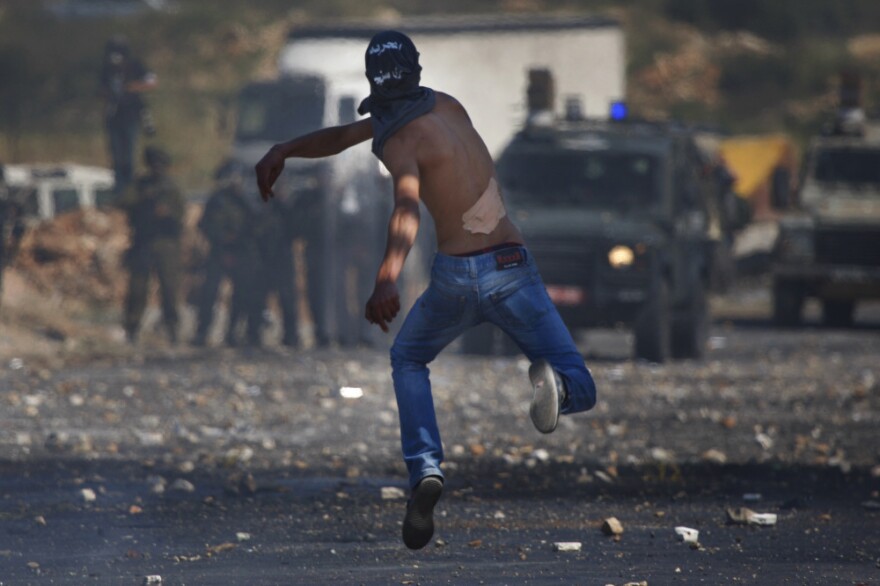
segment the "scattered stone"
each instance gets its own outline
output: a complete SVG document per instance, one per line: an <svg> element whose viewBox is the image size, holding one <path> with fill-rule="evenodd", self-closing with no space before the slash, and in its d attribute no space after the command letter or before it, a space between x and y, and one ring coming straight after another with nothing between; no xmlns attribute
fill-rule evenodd
<svg viewBox="0 0 880 586"><path fill-rule="evenodd" d="M224 542L226 543L219 544L215 546L207 547L206 554L208 557L234 549L238 546L234 543L228 542Z"/></svg>
<svg viewBox="0 0 880 586"><path fill-rule="evenodd" d="M89 503L96 501L97 496L94 490L89 488L81 489L80 494L84 502Z"/></svg>
<svg viewBox="0 0 880 586"><path fill-rule="evenodd" d="M404 499L406 495L404 490L398 487L381 487L381 498L384 500L395 500Z"/></svg>
<svg viewBox="0 0 880 586"><path fill-rule="evenodd" d="M237 541L242 542L251 540L251 534L246 532L238 532L237 531L236 536Z"/></svg>
<svg viewBox="0 0 880 586"><path fill-rule="evenodd" d="M128 511L130 515L135 515L143 513L143 509L140 506L136 505L131 505Z"/></svg>
<svg viewBox="0 0 880 586"><path fill-rule="evenodd" d="M243 464L251 460L254 455L254 450L248 446L242 447L230 448L226 453L224 459L226 466L231 467L239 464Z"/></svg>
<svg viewBox="0 0 880 586"><path fill-rule="evenodd" d="M619 520L615 517L611 517L604 520L601 529L604 534L610 536L621 535L624 531L623 527Z"/></svg>
<svg viewBox="0 0 880 586"><path fill-rule="evenodd" d="M769 450L773 447L774 443L773 439L768 435L762 432L755 435L756 442L765 450Z"/></svg>
<svg viewBox="0 0 880 586"><path fill-rule="evenodd" d="M32 561L27 563L27 567L32 570L37 571L40 569L40 564L37 562Z"/></svg>
<svg viewBox="0 0 880 586"><path fill-rule="evenodd" d="M232 495L252 495L256 494L258 488L255 479L251 473L242 471L236 471L227 478L225 485L226 492Z"/></svg>
<svg viewBox="0 0 880 586"><path fill-rule="evenodd" d="M762 495L759 493L744 493L742 499L746 502L758 502L762 500Z"/></svg>
<svg viewBox="0 0 880 586"><path fill-rule="evenodd" d="M467 545L472 548L477 548L481 547L482 543L482 539L477 539L469 542Z"/></svg>
<svg viewBox="0 0 880 586"><path fill-rule="evenodd" d="M177 479L170 485L170 490L178 492L193 493L196 489L195 485L189 481L185 479Z"/></svg>
<svg viewBox="0 0 880 586"><path fill-rule="evenodd" d="M545 449L537 449L531 454L535 459L541 462L545 462L549 460L550 456L548 451Z"/></svg>
<svg viewBox="0 0 880 586"><path fill-rule="evenodd" d="M138 439L139 443L144 447L158 447L164 445L165 439L162 432L152 431L134 430L134 433Z"/></svg>
<svg viewBox="0 0 880 586"><path fill-rule="evenodd" d="M37 524L41 526L47 526L47 522L45 518L41 515L42 516L38 516L34 519Z"/></svg>
<svg viewBox="0 0 880 586"><path fill-rule="evenodd" d="M163 494L165 491L167 483L166 479L163 477L155 475L152 475L147 478L147 482L150 487L150 492L153 494Z"/></svg>
<svg viewBox="0 0 880 586"><path fill-rule="evenodd" d="M339 392L342 397L348 399L361 399L364 395L363 389L359 387L341 387Z"/></svg>
<svg viewBox="0 0 880 586"><path fill-rule="evenodd" d="M699 534L698 530L682 526L677 526L674 530L676 534L682 542L692 544L698 543Z"/></svg>
<svg viewBox="0 0 880 586"><path fill-rule="evenodd" d="M726 509L728 522L732 524L743 524L767 526L771 526L777 524L777 515L772 513L757 513L745 507L731 508Z"/></svg>
<svg viewBox="0 0 880 586"><path fill-rule="evenodd" d="M506 516L504 512L499 510L500 511L496 511L493 515L493 518L497 520L502 520L506 518Z"/></svg>
<svg viewBox="0 0 880 586"><path fill-rule="evenodd" d="M710 449L703 453L702 456L703 461L715 464L722 465L727 462L727 457L725 453L719 450L715 449Z"/></svg>
<svg viewBox="0 0 880 586"><path fill-rule="evenodd" d="M880 501L869 500L861 503L861 506L865 509L871 511L876 511L880 510Z"/></svg>
<svg viewBox="0 0 880 586"><path fill-rule="evenodd" d="M582 546L582 542L555 542L553 546L554 551L561 552L577 552L581 551Z"/></svg>
<svg viewBox="0 0 880 586"><path fill-rule="evenodd" d="M614 482L613 478L605 472L600 470L595 471L595 476L599 478L599 479L607 484L613 484Z"/></svg>
<svg viewBox="0 0 880 586"><path fill-rule="evenodd" d="M623 585L626 586L648 586L648 582L646 581L642 581L638 582L629 582Z"/></svg>
<svg viewBox="0 0 880 586"><path fill-rule="evenodd" d="M159 575L149 575L144 578L143 583L144 586L159 584L163 584L163 578Z"/></svg>

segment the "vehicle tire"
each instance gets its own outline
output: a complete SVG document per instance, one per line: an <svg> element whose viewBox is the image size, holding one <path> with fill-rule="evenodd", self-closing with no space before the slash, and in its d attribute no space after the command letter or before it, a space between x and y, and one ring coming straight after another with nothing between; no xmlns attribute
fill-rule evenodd
<svg viewBox="0 0 880 586"><path fill-rule="evenodd" d="M709 306L705 286L701 280L697 280L687 307L682 314L674 320L672 328L672 355L676 358L702 359L705 355L710 325Z"/></svg>
<svg viewBox="0 0 880 586"><path fill-rule="evenodd" d="M786 281L778 280L774 282L773 291L773 319L775 324L781 326L788 327L800 325L802 318L802 311L805 299L805 295L803 289L796 283Z"/></svg>
<svg viewBox="0 0 880 586"><path fill-rule="evenodd" d="M823 325L830 327L852 327L854 319L855 303L852 301L830 300L826 299L822 301L822 311Z"/></svg>
<svg viewBox="0 0 880 586"><path fill-rule="evenodd" d="M671 351L671 312L669 302L669 288L665 281L661 280L642 310L636 321L634 330L635 336L634 352L635 358L657 363L664 363L669 359Z"/></svg>

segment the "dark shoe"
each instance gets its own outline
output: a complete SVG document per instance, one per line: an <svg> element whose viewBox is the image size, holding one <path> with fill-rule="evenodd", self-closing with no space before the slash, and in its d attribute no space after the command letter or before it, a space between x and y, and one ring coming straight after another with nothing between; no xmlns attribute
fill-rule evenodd
<svg viewBox="0 0 880 586"><path fill-rule="evenodd" d="M557 426L560 411L564 398L564 390L562 382L547 360L539 359L529 367L529 377L534 389L534 396L530 408L530 416L535 427L542 433L551 433Z"/></svg>
<svg viewBox="0 0 880 586"><path fill-rule="evenodd" d="M433 510L442 493L443 481L439 476L428 476L421 480L414 490L412 495L407 505L407 510L403 525L402 534L404 544L410 549L416 550L422 548L429 543L434 533Z"/></svg>

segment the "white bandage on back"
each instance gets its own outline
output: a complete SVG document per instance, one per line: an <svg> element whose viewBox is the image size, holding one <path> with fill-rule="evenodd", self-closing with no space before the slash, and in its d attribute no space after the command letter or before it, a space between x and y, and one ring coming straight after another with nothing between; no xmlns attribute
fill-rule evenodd
<svg viewBox="0 0 880 586"><path fill-rule="evenodd" d="M471 233L490 234L497 226L501 219L506 216L506 212L497 183L494 177L492 177L485 191L471 208L463 214L462 219L464 229Z"/></svg>

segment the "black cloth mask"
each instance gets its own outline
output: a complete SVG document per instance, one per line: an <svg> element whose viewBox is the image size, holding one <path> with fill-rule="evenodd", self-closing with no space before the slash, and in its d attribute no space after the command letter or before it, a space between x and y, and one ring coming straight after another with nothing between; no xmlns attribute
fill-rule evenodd
<svg viewBox="0 0 880 586"><path fill-rule="evenodd" d="M412 120L431 111L435 104L436 98L433 89L420 86L421 67L418 62L419 54L410 38L398 31L385 31L374 36L370 42L365 55L366 75L370 84L371 94L359 104L358 113L362 115L370 113L373 130L372 152L380 159L386 141L397 131Z"/></svg>

